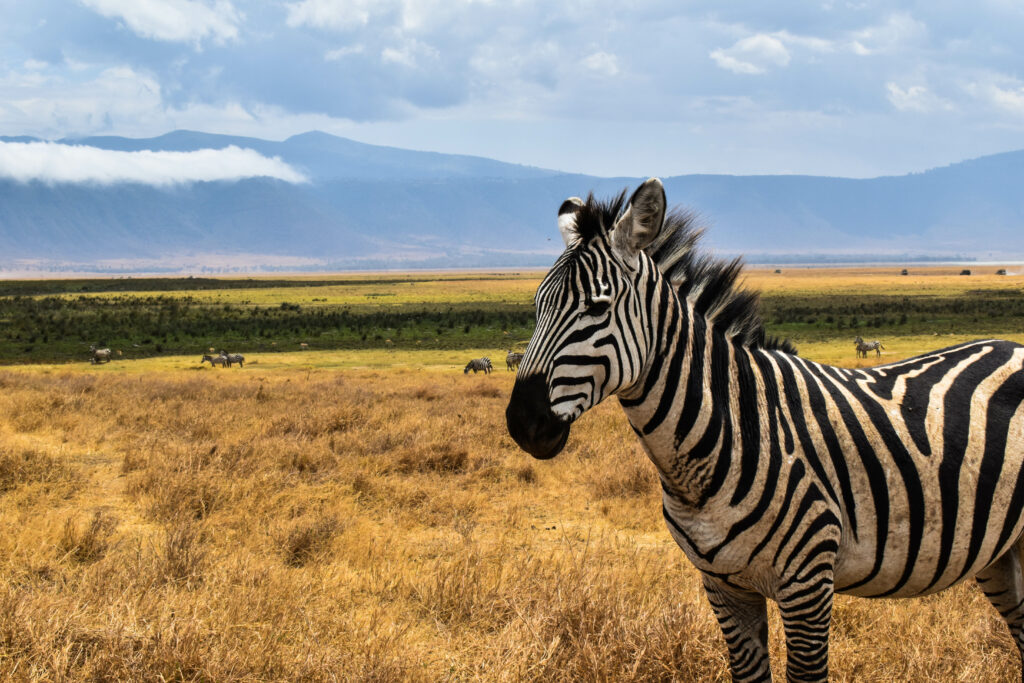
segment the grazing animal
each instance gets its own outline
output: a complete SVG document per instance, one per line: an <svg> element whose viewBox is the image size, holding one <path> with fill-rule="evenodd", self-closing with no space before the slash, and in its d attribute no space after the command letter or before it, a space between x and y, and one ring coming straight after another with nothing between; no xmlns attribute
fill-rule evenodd
<svg viewBox="0 0 1024 683"><path fill-rule="evenodd" d="M94 345L90 345L90 355L91 353L90 362L92 364L96 364L104 362L110 362L112 358L112 351L108 348L98 348Z"/></svg>
<svg viewBox="0 0 1024 683"><path fill-rule="evenodd" d="M201 359L200 366L204 362L210 362L211 367L216 366L224 366L227 362L226 356L221 355L217 355L203 354Z"/></svg>
<svg viewBox="0 0 1024 683"><path fill-rule="evenodd" d="M881 351L885 348L880 341L876 340L869 342L864 342L862 338L858 336L854 341L854 344L856 348L857 356L866 358L869 351L874 350L876 353L876 357L880 357Z"/></svg>
<svg viewBox="0 0 1024 683"><path fill-rule="evenodd" d="M299 344L300 350L308 350L309 346L309 344L305 342L300 342Z"/></svg>
<svg viewBox="0 0 1024 683"><path fill-rule="evenodd" d="M739 681L770 679L766 599L777 601L787 644L787 676L792 680L826 681L828 673L828 642L834 592L870 597L905 597L932 594L973 576L1004 619L1017 646L1024 653L1024 587L1020 556L1024 519L1024 345L998 340L973 341L887 365L857 369L830 367L797 357L794 347L766 336L754 294L737 287L741 262L716 260L694 249L700 233L689 214L676 210L667 214L663 184L655 178L640 185L627 204L624 193L609 201L569 199L560 208L558 222L566 247L536 291L536 328L519 368L506 413L508 431L519 446L538 459L554 458L566 444L574 420L607 397L615 394L660 476L664 519L673 538L697 568L728 647L732 677Z"/></svg>
<svg viewBox="0 0 1024 683"><path fill-rule="evenodd" d="M522 353L513 352L510 348L507 354L506 359L507 370L509 371L516 370L521 362L523 357Z"/></svg>
<svg viewBox="0 0 1024 683"><path fill-rule="evenodd" d="M471 369L476 375L477 371L482 371L486 374L489 374L493 369L490 359L486 357L473 359L465 366L464 374L468 374Z"/></svg>
<svg viewBox="0 0 1024 683"><path fill-rule="evenodd" d="M234 353L226 354L222 352L222 356L225 360L227 367L231 367L232 365L237 363L240 367L244 367L244 356L238 353Z"/></svg>

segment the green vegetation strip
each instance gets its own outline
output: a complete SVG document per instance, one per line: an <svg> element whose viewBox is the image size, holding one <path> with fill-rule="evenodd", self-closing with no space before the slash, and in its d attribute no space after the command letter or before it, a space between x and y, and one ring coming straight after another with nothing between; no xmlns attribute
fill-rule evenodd
<svg viewBox="0 0 1024 683"><path fill-rule="evenodd" d="M284 303L277 306L251 306L199 303L186 297L16 297L0 298L0 362L52 362L87 358L89 344L120 350L125 358L206 353L211 348L236 352L297 350L303 343L314 349L369 349L381 347L455 349L497 346L507 348L529 339L534 321L532 306L520 304L454 304L446 306L408 304L397 307L306 306Z"/></svg>
<svg viewBox="0 0 1024 683"><path fill-rule="evenodd" d="M763 313L769 333L799 341L822 341L839 336L900 336L930 334L963 334L985 336L1024 332L1024 291L1017 289L977 289L963 294L902 296L898 295L859 294L854 296L816 296L777 294L762 297Z"/></svg>
<svg viewBox="0 0 1024 683"><path fill-rule="evenodd" d="M485 281L505 280L505 275L483 274L475 276L422 275L415 281L451 287L451 304L410 300L409 276L389 279L359 278L333 280L180 278L0 282L0 292L20 292L0 296L0 363L53 362L87 359L90 343L121 351L125 358L201 354L212 348L244 353L317 349L435 349L442 350L523 348L533 331L534 311L519 283L515 294L511 282L498 283L497 297L509 286L507 301L474 301L471 288ZM762 307L769 334L791 339L799 345L860 336L886 339L916 335L949 334L979 336L999 336L1024 333L1024 290L1003 288L908 296L875 294L839 295L776 292L763 296ZM373 285L373 296L358 304L253 303L244 289L290 287L300 300L326 284L332 287L345 284ZM124 285L165 288L135 295L118 293ZM68 294L85 283L90 289L89 294ZM51 289L49 294L39 294L40 283ZM216 302L210 299L210 291L219 292Z"/></svg>

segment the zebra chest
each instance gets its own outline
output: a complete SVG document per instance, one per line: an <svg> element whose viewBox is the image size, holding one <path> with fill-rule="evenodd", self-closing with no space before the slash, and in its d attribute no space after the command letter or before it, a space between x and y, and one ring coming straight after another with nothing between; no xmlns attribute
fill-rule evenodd
<svg viewBox="0 0 1024 683"><path fill-rule="evenodd" d="M737 523L745 516L742 510L698 510L664 492L663 497L663 512L667 526L673 538L687 557L699 571L721 578L728 577L730 583L757 591L766 595L772 595L778 578L770 562L764 554L753 554L748 538L739 538L736 534Z"/></svg>

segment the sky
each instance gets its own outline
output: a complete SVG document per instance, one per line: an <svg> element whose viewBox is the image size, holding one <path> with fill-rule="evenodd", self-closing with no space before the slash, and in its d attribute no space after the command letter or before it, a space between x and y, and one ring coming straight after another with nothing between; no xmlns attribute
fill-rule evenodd
<svg viewBox="0 0 1024 683"><path fill-rule="evenodd" d="M0 0L0 135L58 139L100 135L152 137L178 128L278 140L313 129L375 144L488 157L510 162L601 176L667 176L695 173L774 174L792 173L852 177L896 175L1024 147L1024 2L1017 0L898 2L749 2L638 0L633 2L524 0ZM56 144L17 148L8 142L0 153L23 174L32 168L31 156L74 164ZM242 158L236 149L220 168L226 178L252 168L296 183L304 180L271 159ZM188 159L132 157L136 170L159 164L184 170ZM127 162L122 156L79 164L99 170Z"/></svg>

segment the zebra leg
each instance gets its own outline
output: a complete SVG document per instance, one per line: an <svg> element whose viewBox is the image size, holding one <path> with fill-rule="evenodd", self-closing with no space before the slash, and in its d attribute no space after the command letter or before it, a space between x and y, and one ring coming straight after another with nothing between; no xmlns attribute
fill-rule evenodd
<svg viewBox="0 0 1024 683"><path fill-rule="evenodd" d="M1024 584L1020 556L1023 541L1019 541L991 565L977 575L976 580L987 598L1005 620L1022 659L1022 676L1024 676Z"/></svg>
<svg viewBox="0 0 1024 683"><path fill-rule="evenodd" d="M781 592L778 602L787 644L787 680L792 681L828 681L828 644L834 589L831 576L819 576L813 582L803 581L788 587Z"/></svg>
<svg viewBox="0 0 1024 683"><path fill-rule="evenodd" d="M765 597L757 593L737 589L705 574L703 582L707 596L722 631L729 653L731 674L734 682L757 681L771 681L771 674L768 647L768 632L766 602Z"/></svg>

